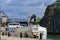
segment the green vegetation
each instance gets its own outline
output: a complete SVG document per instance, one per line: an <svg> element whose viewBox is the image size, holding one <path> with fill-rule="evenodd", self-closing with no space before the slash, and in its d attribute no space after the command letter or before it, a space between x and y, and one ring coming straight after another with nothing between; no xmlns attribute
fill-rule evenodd
<svg viewBox="0 0 60 40"><path fill-rule="evenodd" d="M39 17L37 17L36 20L36 22L40 22L41 18Z"/></svg>
<svg viewBox="0 0 60 40"><path fill-rule="evenodd" d="M55 2L59 5L56 6L56 9L60 10L60 0L58 0Z"/></svg>
<svg viewBox="0 0 60 40"><path fill-rule="evenodd" d="M58 2L60 3L60 0L55 1Z"/></svg>
<svg viewBox="0 0 60 40"><path fill-rule="evenodd" d="M60 10L60 6L57 6L56 9Z"/></svg>

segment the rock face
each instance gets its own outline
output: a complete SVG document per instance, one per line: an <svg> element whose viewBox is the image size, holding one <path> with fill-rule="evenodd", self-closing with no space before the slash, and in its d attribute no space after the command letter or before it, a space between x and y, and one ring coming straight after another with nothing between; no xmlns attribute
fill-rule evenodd
<svg viewBox="0 0 60 40"><path fill-rule="evenodd" d="M52 33L50 32L55 33L53 32L58 33L60 32L60 16L59 18L60 14L60 10L56 9L57 6L60 6L60 3L55 3L51 5L50 5L47 7L44 15L40 22L40 25L47 28L48 32Z"/></svg>
<svg viewBox="0 0 60 40"><path fill-rule="evenodd" d="M55 14L53 16L53 20L54 24L53 29L54 32L58 32L59 34L60 30L60 10L55 10Z"/></svg>

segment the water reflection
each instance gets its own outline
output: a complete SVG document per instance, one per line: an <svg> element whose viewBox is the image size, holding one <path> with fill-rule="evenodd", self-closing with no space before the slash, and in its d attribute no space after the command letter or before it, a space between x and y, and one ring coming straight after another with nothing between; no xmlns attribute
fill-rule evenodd
<svg viewBox="0 0 60 40"><path fill-rule="evenodd" d="M47 38L49 38L46 40L60 40L60 34L48 34Z"/></svg>

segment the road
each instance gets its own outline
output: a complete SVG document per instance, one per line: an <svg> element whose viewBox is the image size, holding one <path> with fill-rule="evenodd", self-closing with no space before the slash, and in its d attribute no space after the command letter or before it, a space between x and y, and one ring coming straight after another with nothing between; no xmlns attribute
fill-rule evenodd
<svg viewBox="0 0 60 40"><path fill-rule="evenodd" d="M1 36L1 40L37 40L39 39L29 38L24 38L12 37L5 36Z"/></svg>

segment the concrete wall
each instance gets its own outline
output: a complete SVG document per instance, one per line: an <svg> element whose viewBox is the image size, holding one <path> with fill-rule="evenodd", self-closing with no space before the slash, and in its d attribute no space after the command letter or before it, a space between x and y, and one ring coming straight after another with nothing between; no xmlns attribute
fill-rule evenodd
<svg viewBox="0 0 60 40"><path fill-rule="evenodd" d="M32 28L30 27L22 27L20 28L16 28L14 32L15 33L18 35L20 35L20 32L22 32L22 36L24 37L24 33L26 32L29 36L30 38L32 35Z"/></svg>

